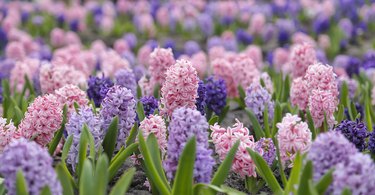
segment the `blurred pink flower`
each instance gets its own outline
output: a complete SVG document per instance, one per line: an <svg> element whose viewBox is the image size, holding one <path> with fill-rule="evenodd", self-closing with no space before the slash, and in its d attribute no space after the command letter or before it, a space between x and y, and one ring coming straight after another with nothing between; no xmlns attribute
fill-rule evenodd
<svg viewBox="0 0 375 195"><path fill-rule="evenodd" d="M243 54L242 55L240 54L232 64L233 68L233 79L238 82L236 82L236 86L241 85L243 89L245 89L250 86L253 82L259 81L260 73L260 72L254 62L251 58Z"/></svg>
<svg viewBox="0 0 375 195"><path fill-rule="evenodd" d="M145 75L144 76L143 75L139 81L138 80L138 84L140 87L142 92L142 96L153 96L154 90L154 88L156 84Z"/></svg>
<svg viewBox="0 0 375 195"><path fill-rule="evenodd" d="M151 76L151 80L152 80L156 83L163 85L165 81L166 75L167 70L174 64L175 64L175 60L171 48L167 48L167 49L158 47L158 48L153 49L155 50L150 54L149 61L149 71Z"/></svg>
<svg viewBox="0 0 375 195"><path fill-rule="evenodd" d="M292 49L290 56L289 63L291 64L292 76L295 78L304 76L309 66L312 65L317 62L315 49L314 49L312 45L306 43L304 44L295 45Z"/></svg>
<svg viewBox="0 0 375 195"><path fill-rule="evenodd" d="M256 45L249 45L243 53L244 53L250 57L254 62L255 64L258 68L262 68L263 66L263 60L262 51L260 47Z"/></svg>
<svg viewBox="0 0 375 195"><path fill-rule="evenodd" d="M330 42L330 38L329 36L325 34L320 34L322 35L319 35L318 39L318 43L319 47L325 50L326 50L330 47L331 43Z"/></svg>
<svg viewBox="0 0 375 195"><path fill-rule="evenodd" d="M283 66L288 62L289 55L289 51L286 49L282 48L278 48L274 50L273 55L273 66L277 71L281 71Z"/></svg>
<svg viewBox="0 0 375 195"><path fill-rule="evenodd" d="M223 58L223 56L224 56L226 52L224 47L220 46L216 46L209 49L209 58L211 62L217 59Z"/></svg>
<svg viewBox="0 0 375 195"><path fill-rule="evenodd" d="M55 95L62 106L63 106L66 104L68 107L68 112L70 113L75 112L75 108L74 105L75 101L80 107L82 107L86 106L89 102L89 101L85 92L78 87L74 85L68 84L59 89L55 90Z"/></svg>
<svg viewBox="0 0 375 195"><path fill-rule="evenodd" d="M8 124L7 121L5 118L0 117L0 153L2 153L5 147L14 139L16 139L20 137L20 135L13 123L11 120Z"/></svg>
<svg viewBox="0 0 375 195"><path fill-rule="evenodd" d="M150 55L152 51L152 48L148 45L146 44L144 45L140 48L138 52L137 57L138 62L146 67L148 67L150 59Z"/></svg>
<svg viewBox="0 0 375 195"><path fill-rule="evenodd" d="M211 62L211 63L213 70L214 75L222 78L223 79L224 79L227 89L228 96L233 97L237 97L238 95L237 84L233 76L234 76L234 69L233 67L227 60L223 59L217 59Z"/></svg>
<svg viewBox="0 0 375 195"><path fill-rule="evenodd" d="M199 52L193 55L190 59L200 78L203 79L207 72L208 64L207 59L207 55L202 51Z"/></svg>
<svg viewBox="0 0 375 195"><path fill-rule="evenodd" d="M309 97L309 102L308 104L315 127L318 128L322 126L326 115L327 122L330 128L331 127L336 123L334 116L334 113L337 108L337 97L328 90L322 91L324 90L317 89L313 89Z"/></svg>
<svg viewBox="0 0 375 195"><path fill-rule="evenodd" d="M250 21L249 30L252 34L256 34L260 35L262 32L266 23L266 19L263 13L257 13L252 16Z"/></svg>
<svg viewBox="0 0 375 195"><path fill-rule="evenodd" d="M300 77L293 79L293 80L290 91L290 99L293 106L299 106L297 107L301 110L305 110L307 108L308 104L309 97L309 93L306 80L305 80L301 77Z"/></svg>
<svg viewBox="0 0 375 195"><path fill-rule="evenodd" d="M120 55L122 55L124 52L129 50L129 46L125 39L117 39L115 42L113 47L116 52Z"/></svg>
<svg viewBox="0 0 375 195"><path fill-rule="evenodd" d="M113 50L110 50L106 52L103 52L100 58L101 60L101 68L105 76L109 77L113 77L117 70L122 69L129 69L130 67L129 62L125 59L123 58L119 55Z"/></svg>
<svg viewBox="0 0 375 195"><path fill-rule="evenodd" d="M6 58L9 58L15 60L21 60L26 57L26 51L22 43L20 42L11 42L7 44L5 50L5 54Z"/></svg>
<svg viewBox="0 0 375 195"><path fill-rule="evenodd" d="M143 135L146 139L152 132L154 134L157 139L159 148L161 151L163 156L166 152L167 144L167 131L165 123L162 117L158 115L152 115L152 114L146 118L142 121L141 121L139 129L143 130Z"/></svg>
<svg viewBox="0 0 375 195"><path fill-rule="evenodd" d="M26 75L31 82L33 76L36 72L39 67L40 63L40 61L36 59L27 58L21 61L17 61L14 67L11 71L10 78L10 85L13 90L13 86L16 86L16 91L21 92L26 82L25 77Z"/></svg>
<svg viewBox="0 0 375 195"><path fill-rule="evenodd" d="M60 47L65 45L65 31L62 29L58 28L55 28L51 31L50 36L50 42L53 47Z"/></svg>

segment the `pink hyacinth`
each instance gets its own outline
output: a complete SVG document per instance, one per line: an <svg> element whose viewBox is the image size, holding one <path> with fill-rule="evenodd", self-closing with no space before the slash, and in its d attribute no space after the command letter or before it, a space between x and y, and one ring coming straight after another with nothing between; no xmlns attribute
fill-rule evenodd
<svg viewBox="0 0 375 195"><path fill-rule="evenodd" d="M195 102L197 97L198 97L197 93L198 85L198 78L197 73L193 66L192 66L191 62L184 60L177 60L176 64L169 68L166 74L166 80L163 85L161 89L161 106L162 104L161 110L162 114L167 114L165 115L171 116L172 112L177 108L184 107L195 109L196 107Z"/></svg>
<svg viewBox="0 0 375 195"><path fill-rule="evenodd" d="M59 28L55 28L51 31L50 36L50 41L52 46L55 47L60 47L65 45L65 31L62 29Z"/></svg>
<svg viewBox="0 0 375 195"><path fill-rule="evenodd" d="M109 77L113 77L117 70L122 69L129 69L130 67L130 66L129 62L125 59L123 58L113 50L109 50L111 51L104 52L102 53L101 58L101 68L105 76Z"/></svg>
<svg viewBox="0 0 375 195"><path fill-rule="evenodd" d="M300 77L304 76L309 66L314 64L317 60L316 57L316 53L312 45L306 43L304 44L294 46L291 52L289 62L291 66L292 74L294 78Z"/></svg>
<svg viewBox="0 0 375 195"><path fill-rule="evenodd" d="M209 55L210 62L211 61L213 61L217 59L223 58L223 56L224 56L226 52L224 47L220 46L217 46L210 48L208 53Z"/></svg>
<svg viewBox="0 0 375 195"><path fill-rule="evenodd" d="M39 76L42 93L52 93L57 89L69 84L85 86L86 84L86 78L84 74L80 71L77 70L70 66L64 65L54 66L50 64L46 64L41 67Z"/></svg>
<svg viewBox="0 0 375 195"><path fill-rule="evenodd" d="M261 75L257 77L259 83L260 83L260 79L262 79L265 85L265 89L272 95L274 91L273 83L271 79L271 78L267 72L264 72L260 74Z"/></svg>
<svg viewBox="0 0 375 195"><path fill-rule="evenodd" d="M25 77L26 75L30 81L36 72L39 67L40 63L40 61L36 59L30 59L28 58L21 61L17 61L14 67L11 71L10 78L10 85L13 86L11 87L16 86L16 90L20 92L26 83Z"/></svg>
<svg viewBox="0 0 375 195"><path fill-rule="evenodd" d="M333 96L337 97L339 93L337 83L336 76L333 71L333 67L328 65L324 65L320 63L316 63L308 67L305 77L309 91L311 92L313 89L317 89L325 91L329 91L331 92Z"/></svg>
<svg viewBox="0 0 375 195"><path fill-rule="evenodd" d="M150 53L151 55L152 49L149 45L145 44L147 45L144 45L138 50L137 57L138 62L143 65L147 67L148 67L149 63Z"/></svg>
<svg viewBox="0 0 375 195"><path fill-rule="evenodd" d="M249 29L249 30L252 34L256 34L260 35L262 32L264 28L266 23L266 19L264 15L265 14L259 13L255 13L251 18Z"/></svg>
<svg viewBox="0 0 375 195"><path fill-rule="evenodd" d="M211 62L211 63L213 70L214 75L215 75L224 79L226 85L228 96L232 97L236 97L238 96L237 85L235 79L233 78L234 72L233 67L227 60L223 59L217 59Z"/></svg>
<svg viewBox="0 0 375 195"><path fill-rule="evenodd" d="M320 35L319 34L318 43L319 47L325 50L329 48L331 44L330 41L330 37L328 35L324 34Z"/></svg>
<svg viewBox="0 0 375 195"><path fill-rule="evenodd" d="M253 83L259 80L260 72L252 59L243 54L238 56L234 62L233 61L234 73L233 77L237 82L236 86L241 85L243 89L245 89Z"/></svg>
<svg viewBox="0 0 375 195"><path fill-rule="evenodd" d="M173 56L172 49L170 48L164 49L166 48L155 48L153 52L150 54L149 61L149 71L151 75L151 78L153 81L162 85L165 81L166 73L169 67L171 67L174 63L175 65L175 60Z"/></svg>
<svg viewBox="0 0 375 195"><path fill-rule="evenodd" d="M165 155L167 144L167 131L165 123L162 117L158 115L153 115L151 114L140 123L140 125L139 130L140 128L143 132L143 136L146 138L152 133L154 134L157 139L158 143L158 145L163 155L164 153Z"/></svg>
<svg viewBox="0 0 375 195"><path fill-rule="evenodd" d="M16 139L20 137L20 135L13 123L13 122L10 121L7 125L7 122L5 118L0 117L0 153L2 153L2 152L7 145L14 139Z"/></svg>
<svg viewBox="0 0 375 195"><path fill-rule="evenodd" d="M308 106L311 113L312 118L314 122L315 127L317 127L317 128L322 126L325 118L325 113L326 115L327 122L330 127L332 127L336 122L334 117L334 113L337 108L337 101L338 103L336 96L329 91L327 90L325 91L317 89L313 89L309 97L309 101Z"/></svg>
<svg viewBox="0 0 375 195"><path fill-rule="evenodd" d="M194 67L195 68L196 68L198 74L201 79L203 79L207 72L207 68L208 64L207 59L207 55L202 51L200 51L192 56L191 59L190 59Z"/></svg>
<svg viewBox="0 0 375 195"><path fill-rule="evenodd" d="M68 107L68 112L70 113L75 112L75 108L74 105L75 101L80 107L82 107L88 104L89 101L85 92L78 87L74 85L69 84L57 90L55 90L55 95L62 106L66 104Z"/></svg>
<svg viewBox="0 0 375 195"><path fill-rule="evenodd" d="M257 67L260 68L263 66L263 60L262 51L260 47L256 45L249 45L243 53L244 53L252 59Z"/></svg>
<svg viewBox="0 0 375 195"><path fill-rule="evenodd" d="M124 39L119 39L115 41L114 46L114 50L120 55L122 55L124 52L129 50L129 46L126 40Z"/></svg>
<svg viewBox="0 0 375 195"><path fill-rule="evenodd" d="M139 81L138 82L139 87L140 85L141 91L143 96L152 96L154 92L154 89L155 85L154 81L150 80L145 74L144 77L143 75Z"/></svg>
<svg viewBox="0 0 375 195"><path fill-rule="evenodd" d="M306 34L302 32L297 32L293 34L292 39L292 43L295 44L308 44L314 47L315 45L316 47L316 43L313 38Z"/></svg>
<svg viewBox="0 0 375 195"><path fill-rule="evenodd" d="M289 51L286 49L282 48L278 48L274 50L273 54L272 63L273 61L273 66L276 70L281 71L283 66L288 62L289 55Z"/></svg>
<svg viewBox="0 0 375 195"><path fill-rule="evenodd" d="M28 108L24 118L19 125L18 130L20 132L21 136L25 138L30 139L35 137L35 141L40 145L45 146L51 141L53 137L55 132L60 128L62 121L63 114L62 112L61 105L57 100L56 96L52 95L45 95L37 97L34 101Z"/></svg>
<svg viewBox="0 0 375 195"><path fill-rule="evenodd" d="M278 133L277 137L280 151L281 159L284 164L288 164L291 168L293 165L293 161L297 152L302 153L300 154L306 153L309 149L311 145L312 140L312 136L311 132L308 127L307 123L302 121L297 115L293 115L289 113L287 113L280 123L277 123Z"/></svg>
<svg viewBox="0 0 375 195"><path fill-rule="evenodd" d="M21 60L26 57L26 52L24 47L22 43L20 42L12 42L8 43L5 49L5 56L10 59L17 60Z"/></svg>
<svg viewBox="0 0 375 195"><path fill-rule="evenodd" d="M306 109L308 105L309 93L306 80L305 80L301 77L297 77L299 78L294 79L291 86L290 93L290 99L293 106L299 106L297 107L301 110L305 110Z"/></svg>
<svg viewBox="0 0 375 195"><path fill-rule="evenodd" d="M221 127L217 124L210 126L212 132L211 137L215 146L215 150L219 157L221 161L224 160L229 151L236 141L241 140L240 145L234 159L232 166L232 170L243 178L246 176L256 177L255 165L247 151L246 148L250 148L254 150L255 146L256 146L252 135L249 135L249 131L241 122L236 119L236 124L232 127L225 128Z"/></svg>

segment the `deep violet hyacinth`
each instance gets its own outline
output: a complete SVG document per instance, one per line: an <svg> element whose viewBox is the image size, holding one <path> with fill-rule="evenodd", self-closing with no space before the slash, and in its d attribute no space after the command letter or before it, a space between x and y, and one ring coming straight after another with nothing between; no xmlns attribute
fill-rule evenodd
<svg viewBox="0 0 375 195"><path fill-rule="evenodd" d="M206 98L206 87L204 83L200 80L198 83L198 98L196 98L196 104L197 110L201 112L202 115L205 114Z"/></svg>
<svg viewBox="0 0 375 195"><path fill-rule="evenodd" d="M215 79L212 75L205 80L206 94L206 102L208 109L214 111L216 115L219 115L226 104L227 92L225 82L222 78L219 78Z"/></svg>
<svg viewBox="0 0 375 195"><path fill-rule="evenodd" d="M366 125L358 119L355 121L345 120L341 121L341 123L336 126L334 130L337 131L341 132L348 140L354 144L359 151L363 151L366 147L366 141L365 139L369 136Z"/></svg>
<svg viewBox="0 0 375 195"><path fill-rule="evenodd" d="M135 122L136 114L136 101L132 94L130 90L124 87L118 86L120 85L116 85L110 88L106 96L103 100L101 105L100 116L102 117L103 123L102 127L106 133L114 117L118 116L119 120L118 127L118 133L116 147L118 149L125 145L125 141L129 134L130 129L131 129Z"/></svg>
<svg viewBox="0 0 375 195"><path fill-rule="evenodd" d="M375 154L375 135L374 131L370 133L368 143L368 150L373 154Z"/></svg>
<svg viewBox="0 0 375 195"><path fill-rule="evenodd" d="M52 194L61 195L62 193L62 187L52 166L53 160L46 149L34 142L21 138L22 139L16 140L8 145L0 157L0 174L4 177L5 181L5 185L7 190L7 194L12 195L17 194L16 185L16 177L18 170L22 171L24 177L28 188L28 193L31 195L36 195L40 194L42 189L46 186L48 186Z"/></svg>
<svg viewBox="0 0 375 195"><path fill-rule="evenodd" d="M201 183L201 182L206 183L210 181L211 177L212 169L214 164L214 160L212 156L212 151L209 147L208 142L208 124L205 118L199 111L188 108L178 108L173 112L171 121L168 128L169 133L167 151L167 157L164 163L164 167L168 178L172 180L174 178L180 156L187 141L194 136L196 137L196 156L194 170L194 177L195 181Z"/></svg>
<svg viewBox="0 0 375 195"><path fill-rule="evenodd" d="M105 97L109 89L110 88L114 85L112 81L107 77L103 77L101 78L93 76L89 76L91 77L88 80L88 86L87 93L90 100L91 98L94 102L96 107L99 107L102 101Z"/></svg>
<svg viewBox="0 0 375 195"><path fill-rule="evenodd" d="M147 116L149 116L149 115L154 113L155 109L159 108L158 107L158 102L156 98L152 96L145 96L140 99L140 100L143 106L144 110L144 114Z"/></svg>

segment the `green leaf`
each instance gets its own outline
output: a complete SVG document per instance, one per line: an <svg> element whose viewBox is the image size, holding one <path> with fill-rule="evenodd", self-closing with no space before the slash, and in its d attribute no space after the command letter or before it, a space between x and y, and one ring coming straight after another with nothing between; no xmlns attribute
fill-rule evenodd
<svg viewBox="0 0 375 195"><path fill-rule="evenodd" d="M289 75L286 75L284 82L282 96L282 101L285 102L287 101L290 93L290 82Z"/></svg>
<svg viewBox="0 0 375 195"><path fill-rule="evenodd" d="M74 182L72 178L71 177L70 173L65 170L64 167L66 165L60 164L58 164L56 168L56 170L59 180L60 181L62 186L63 192L64 195L74 195L73 186L72 187L72 182Z"/></svg>
<svg viewBox="0 0 375 195"><path fill-rule="evenodd" d="M0 195L6 195L6 190L5 185L3 179L0 183Z"/></svg>
<svg viewBox="0 0 375 195"><path fill-rule="evenodd" d="M94 180L92 179L94 175L93 174L93 167L91 162L87 159L86 159L83 166L82 173L80 176L79 193L81 195L90 195L94 194L94 186L95 186L93 182Z"/></svg>
<svg viewBox="0 0 375 195"><path fill-rule="evenodd" d="M323 132L327 132L329 130L329 126L328 125L326 112L324 112L324 116L323 127Z"/></svg>
<svg viewBox="0 0 375 195"><path fill-rule="evenodd" d="M239 97L239 105L241 108L245 108L246 106L245 102L244 102L246 95L246 94L242 86L240 85L238 85L237 89L238 87Z"/></svg>
<svg viewBox="0 0 375 195"><path fill-rule="evenodd" d="M91 160L95 160L96 158L95 159L96 154L95 143L93 136L90 131L87 125L88 124L84 124L82 129L82 133L85 134L88 140L90 150L89 152L89 156Z"/></svg>
<svg viewBox="0 0 375 195"><path fill-rule="evenodd" d="M121 167L128 157L134 153L138 150L138 143L133 143L123 150L116 155L117 157L113 159L114 160L110 163L109 170L109 180L112 180L117 173L117 172Z"/></svg>
<svg viewBox="0 0 375 195"><path fill-rule="evenodd" d="M126 146L128 146L135 142L136 137L138 133L138 124L139 123L135 122L126 141Z"/></svg>
<svg viewBox="0 0 375 195"><path fill-rule="evenodd" d="M13 121L15 125L18 125L24 117L23 113L19 107L17 106L14 107L15 115L14 115L15 117Z"/></svg>
<svg viewBox="0 0 375 195"><path fill-rule="evenodd" d="M52 194L50 190L49 186L45 186L41 191L41 193L39 194L44 195L52 195Z"/></svg>
<svg viewBox="0 0 375 195"><path fill-rule="evenodd" d="M263 132L261 127L258 121L258 120L255 115L250 109L246 108L245 110L252 124L253 129L254 129L256 140L258 140L262 137L265 137L264 132Z"/></svg>
<svg viewBox="0 0 375 195"><path fill-rule="evenodd" d="M28 195L29 193L28 194L28 189L26 181L21 170L19 170L18 172L17 170L16 179L16 194L19 195Z"/></svg>
<svg viewBox="0 0 375 195"><path fill-rule="evenodd" d="M274 117L273 122L272 137L274 137L277 133L278 129L276 125L282 120L282 110L279 102L277 100L275 104Z"/></svg>
<svg viewBox="0 0 375 195"><path fill-rule="evenodd" d="M372 129L373 128L371 114L371 103L368 96L366 94L365 105L365 116L367 127L368 129Z"/></svg>
<svg viewBox="0 0 375 195"><path fill-rule="evenodd" d="M285 189L285 194L296 194L296 192L297 192L295 188L298 184L300 180L300 175L302 164L302 158L300 154L298 152L295 158L293 166L287 185Z"/></svg>
<svg viewBox="0 0 375 195"><path fill-rule="evenodd" d="M342 104L346 107L348 108L349 106L349 102L348 87L347 83L344 81L341 87L340 98L340 104Z"/></svg>
<svg viewBox="0 0 375 195"><path fill-rule="evenodd" d="M308 126L310 130L312 133L312 139L314 140L316 137L316 130L314 126L314 122L311 115L310 111L307 109L306 112Z"/></svg>
<svg viewBox="0 0 375 195"><path fill-rule="evenodd" d="M355 117L356 117L358 113L355 106L354 102L350 102L350 110L349 108L350 114L351 112L353 117L352 120L355 120L354 116Z"/></svg>
<svg viewBox="0 0 375 195"><path fill-rule="evenodd" d="M161 85L157 84L156 85L154 88L154 97L157 99L159 99L159 96L160 86Z"/></svg>
<svg viewBox="0 0 375 195"><path fill-rule="evenodd" d="M233 160L238 149L240 142L241 141L237 140L228 153L223 161L214 175L212 180L211 183L213 185L219 186L223 184L227 177L232 165Z"/></svg>
<svg viewBox="0 0 375 195"><path fill-rule="evenodd" d="M26 84L25 84L28 89L30 93L30 95L35 96L36 94L33 86L30 80L26 74L25 73L24 79L25 77Z"/></svg>
<svg viewBox="0 0 375 195"><path fill-rule="evenodd" d="M76 102L74 102L73 105L75 109L75 110L78 114L80 108L79 104Z"/></svg>
<svg viewBox="0 0 375 195"><path fill-rule="evenodd" d="M268 107L266 103L265 108L263 112L264 128L265 136L268 138L272 137L271 136L269 126L269 120L268 111Z"/></svg>
<svg viewBox="0 0 375 195"><path fill-rule="evenodd" d="M308 186L309 194L312 195L318 195L318 193L316 189L315 190L314 185L312 179L309 179L308 182Z"/></svg>
<svg viewBox="0 0 375 195"><path fill-rule="evenodd" d="M144 167L149 174L150 183L151 182L153 182L158 189L161 194L170 194L170 190L168 185L165 185L160 176L159 175L154 163L153 162L152 157L149 150L145 140L142 134L142 133L141 129L138 134L138 138L140 151L142 155L146 166Z"/></svg>
<svg viewBox="0 0 375 195"><path fill-rule="evenodd" d="M140 122L144 120L143 119L145 118L144 108L143 105L141 101L138 101L137 106L137 111L138 117Z"/></svg>
<svg viewBox="0 0 375 195"><path fill-rule="evenodd" d="M79 146L78 159L78 163L76 169L76 173L78 178L80 178L82 170L82 168L83 168L87 153L87 147L88 143L87 136L83 133L81 133Z"/></svg>
<svg viewBox="0 0 375 195"><path fill-rule="evenodd" d="M137 85L137 99L140 99L142 96L142 91L139 85Z"/></svg>
<svg viewBox="0 0 375 195"><path fill-rule="evenodd" d="M278 194L283 192L283 191L276 179L272 171L269 167L266 162L260 155L249 148L247 148L247 150L255 164L258 169L261 173L261 175L263 178L265 180L272 191L273 193Z"/></svg>
<svg viewBox="0 0 375 195"><path fill-rule="evenodd" d="M187 194L185 195L193 194L193 184L194 168L196 152L196 138L194 137L187 142L183 151L180 157L173 186L172 193L173 194Z"/></svg>
<svg viewBox="0 0 375 195"><path fill-rule="evenodd" d="M344 195L352 195L352 193L350 189L348 188L344 188L344 189L341 194Z"/></svg>
<svg viewBox="0 0 375 195"><path fill-rule="evenodd" d="M104 154L100 156L97 162L95 173L95 176L94 181L95 179L94 185L95 183L94 190L95 194L101 195L105 195L107 191L108 180L109 172L107 171L108 167L108 159L106 155L107 154Z"/></svg>
<svg viewBox="0 0 375 195"><path fill-rule="evenodd" d="M213 115L209 121L209 123L208 121L209 125L213 125L218 122L219 118L217 115Z"/></svg>
<svg viewBox="0 0 375 195"><path fill-rule="evenodd" d="M298 194L309 194L308 187L309 184L308 183L309 180L312 179L313 175L313 166L312 161L308 161L305 166L302 173L300 182L297 195Z"/></svg>
<svg viewBox="0 0 375 195"><path fill-rule="evenodd" d="M64 146L63 147L62 155L61 159L62 157L62 162L65 162L66 159L71 147L73 141L73 137L74 136L70 135L65 142Z"/></svg>
<svg viewBox="0 0 375 195"><path fill-rule="evenodd" d="M344 111L345 109L342 103L341 105L340 103L339 108L336 118L338 122L341 122L344 118Z"/></svg>
<svg viewBox="0 0 375 195"><path fill-rule="evenodd" d="M150 151L151 156L156 169L159 175L166 186L168 185L168 181L164 172L164 170L162 164L161 156L159 146L157 140L157 139L153 133L151 133L148 137L146 143Z"/></svg>
<svg viewBox="0 0 375 195"><path fill-rule="evenodd" d="M109 159L111 159L116 146L118 130L118 116L114 117L107 131L107 132L103 141L103 147L104 151L107 155Z"/></svg>
<svg viewBox="0 0 375 195"><path fill-rule="evenodd" d="M216 186L211 184L197 183L199 184L195 184L193 188L194 192L195 195L215 194L219 192L219 193L223 194L232 195L246 195L246 193L241 192L235 189L225 186L226 185Z"/></svg>
<svg viewBox="0 0 375 195"><path fill-rule="evenodd" d="M333 169L329 170L326 174L321 177L321 178L315 186L315 188L319 194L324 194L332 182L333 180Z"/></svg>
<svg viewBox="0 0 375 195"><path fill-rule="evenodd" d="M117 182L112 189L110 193L110 195L116 195L125 194L130 185L136 170L134 167L129 169L128 169L121 177Z"/></svg>
<svg viewBox="0 0 375 195"><path fill-rule="evenodd" d="M227 114L230 108L228 104L227 106L224 107L219 117L219 123L221 123L223 121Z"/></svg>
<svg viewBox="0 0 375 195"><path fill-rule="evenodd" d="M57 147L60 142L61 138L62 138L64 129L65 129L65 125L67 120L67 105L64 105L63 110L63 118L61 126L59 130L55 133L54 137L49 146L49 154L52 156L54 154Z"/></svg>

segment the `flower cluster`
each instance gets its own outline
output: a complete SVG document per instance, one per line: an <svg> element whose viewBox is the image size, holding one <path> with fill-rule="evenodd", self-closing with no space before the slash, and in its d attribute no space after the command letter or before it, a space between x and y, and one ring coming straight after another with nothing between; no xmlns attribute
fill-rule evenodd
<svg viewBox="0 0 375 195"><path fill-rule="evenodd" d="M109 89L106 96L103 100L101 106L100 115L103 120L103 124L102 127L106 133L114 117L118 116L119 120L118 127L118 134L117 138L116 147L118 149L125 145L125 141L131 129L135 122L136 114L136 101L131 92L132 91L120 86L116 85Z"/></svg>
<svg viewBox="0 0 375 195"><path fill-rule="evenodd" d="M164 121L162 117L158 115L153 115L151 114L142 121L139 128L143 131L143 135L146 139L152 132L154 134L157 139L158 143L158 145L163 154L165 154L167 150L167 129Z"/></svg>
<svg viewBox="0 0 375 195"><path fill-rule="evenodd" d="M62 105L66 104L68 107L69 114L75 111L74 105L75 101L79 106L84 106L88 104L89 100L88 100L85 92L83 91L78 87L74 85L68 84L70 85L65 85L65 86L57 90L55 90L55 95L60 103Z"/></svg>
<svg viewBox="0 0 375 195"><path fill-rule="evenodd" d="M106 77L101 78L92 76L90 76L88 80L88 87L87 91L88 97L94 101L96 107L99 107L102 101L105 97L109 89L110 88L114 85L110 78Z"/></svg>
<svg viewBox="0 0 375 195"><path fill-rule="evenodd" d="M359 151L363 151L366 147L366 139L369 135L366 125L362 122L357 119L356 121L344 120L336 126L334 130L337 131L341 132L346 138L356 146Z"/></svg>
<svg viewBox="0 0 375 195"><path fill-rule="evenodd" d="M155 83L160 83L158 84L163 85L167 76L167 73L166 73L169 68L170 67L175 64L175 60L173 56L172 49L170 48L166 49L162 48L155 48L153 52L150 54L149 61L149 71L151 75L151 79L153 79Z"/></svg>
<svg viewBox="0 0 375 195"><path fill-rule="evenodd" d="M68 136L72 136L73 140L72 145L68 154L67 163L71 165L74 171L76 166L75 166L78 161L78 156L80 139L84 125L86 124L94 139L95 147L97 151L101 145L104 135L101 126L102 122L98 115L97 117L90 107L81 107L78 112L73 112L68 121L65 127Z"/></svg>
<svg viewBox="0 0 375 195"><path fill-rule="evenodd" d="M198 98L196 100L196 106L197 110L201 112L203 114L205 113L206 99L207 99L206 94L206 87L204 83L200 80L198 83L198 90L197 88Z"/></svg>
<svg viewBox="0 0 375 195"><path fill-rule="evenodd" d="M197 92L198 86L198 80L197 73L190 62L185 60L178 60L173 66L169 68L166 74L166 80L161 89L161 113L166 115L171 116L173 111L177 108L181 107L196 108L195 102L198 96Z"/></svg>
<svg viewBox="0 0 375 195"><path fill-rule="evenodd" d="M244 88L248 87L251 84L257 81L259 76L260 76L260 73L255 63L252 59L248 57L244 54L240 55L234 60L233 64L234 70L234 74L233 76L235 80L236 80L238 84L236 85L240 85Z"/></svg>
<svg viewBox="0 0 375 195"><path fill-rule="evenodd" d="M276 156L276 149L274 144L271 138L261 138L260 140L256 142L255 151L262 155L263 159L267 162L269 166L271 166Z"/></svg>
<svg viewBox="0 0 375 195"><path fill-rule="evenodd" d="M230 63L225 59L215 59L217 60L213 60L211 63L213 69L213 73L217 76L223 79L225 82L227 93L228 96L231 97L237 97L238 95L237 85L234 78L233 79L234 72L232 67Z"/></svg>
<svg viewBox="0 0 375 195"><path fill-rule="evenodd" d="M271 122L273 118L274 108L274 103L271 98L271 96L268 91L264 88L258 83L253 83L247 88L246 93L245 102L247 107L254 112L260 124L264 125L263 122L263 114L266 106L267 106L268 112L268 118L269 122Z"/></svg>
<svg viewBox="0 0 375 195"><path fill-rule="evenodd" d="M156 98L152 96L143 96L140 100L141 104L142 103L144 110L145 115L148 116L154 113L155 110L158 109L158 102Z"/></svg>
<svg viewBox="0 0 375 195"><path fill-rule="evenodd" d="M290 100L292 104L292 105L297 106L300 110L304 110L306 109L308 105L308 101L309 93L306 80L305 81L302 77L298 77L293 80L290 91Z"/></svg>
<svg viewBox="0 0 375 195"><path fill-rule="evenodd" d="M137 84L134 73L130 70L126 69L119 69L115 74L115 81L116 85L119 85L125 87L130 90L132 90L131 91L135 98L137 94Z"/></svg>
<svg viewBox="0 0 375 195"><path fill-rule="evenodd" d="M297 115L293 115L289 113L287 113L280 123L277 123L278 132L277 136L280 152L281 160L285 163L290 165L288 166L293 166L292 163L294 159L297 152L302 153L306 153L310 149L312 138L311 132L308 127L307 123L303 122Z"/></svg>
<svg viewBox="0 0 375 195"><path fill-rule="evenodd" d="M55 132L60 128L63 116L61 103L60 105L55 95L45 95L37 97L34 101L28 108L24 118L18 126L18 130L22 137L29 139L34 138L35 142L43 146L45 146L51 141L53 137Z"/></svg>
<svg viewBox="0 0 375 195"><path fill-rule="evenodd" d="M240 139L241 143L233 161L232 168L233 171L238 174L242 177L249 176L256 176L255 168L255 164L248 153L246 148L256 149L257 144L254 141L253 136L249 134L248 128L244 127L243 123L237 120L236 124L232 127L225 128L221 127L217 124L210 126L212 132L211 137L215 146L215 151L219 156L220 160L224 160L229 151L236 141ZM262 154L265 154L264 149L266 148L262 148Z"/></svg>
<svg viewBox="0 0 375 195"><path fill-rule="evenodd" d="M303 43L305 44L296 45L292 50L290 56L289 63L291 64L292 72L293 77L295 78L304 76L309 66L314 64L317 60L316 58L316 54L315 50L312 45L308 43Z"/></svg>
<svg viewBox="0 0 375 195"><path fill-rule="evenodd" d="M13 195L17 194L16 180L16 176L18 171L22 171L23 175L25 179L29 195L30 194L40 194L42 189L46 186L48 186L52 194L61 195L62 193L62 187L52 166L53 160L46 149L43 148L33 141L29 141L25 139L21 138L22 139L16 140L8 145L0 157L0 171L1 175L5 178L5 184L8 194Z"/></svg>
<svg viewBox="0 0 375 195"><path fill-rule="evenodd" d="M224 80L220 78L215 79L212 75L205 80L206 95L206 99L205 99L208 110L209 109L215 112L216 115L219 115L226 104L227 94L226 86Z"/></svg>
<svg viewBox="0 0 375 195"><path fill-rule="evenodd" d="M20 137L20 135L13 123L14 122L9 122L9 124L7 124L6 119L0 117L0 154L8 144L14 139L16 139Z"/></svg>
<svg viewBox="0 0 375 195"><path fill-rule="evenodd" d="M199 111L188 108L178 108L173 112L172 116L171 121L168 127L168 132L169 134L167 148L167 157L164 163L164 167L166 172L169 179L173 179L175 173L177 169L179 159L184 147L188 140L194 136L196 137L196 156L194 170L194 178L196 182L208 183L211 178L212 169L215 162L212 156L212 150L209 149L208 140L208 124L205 118Z"/></svg>

